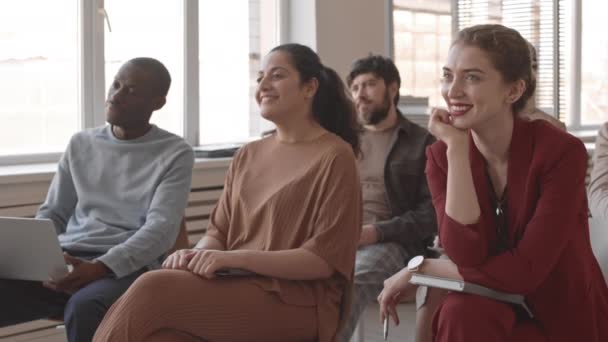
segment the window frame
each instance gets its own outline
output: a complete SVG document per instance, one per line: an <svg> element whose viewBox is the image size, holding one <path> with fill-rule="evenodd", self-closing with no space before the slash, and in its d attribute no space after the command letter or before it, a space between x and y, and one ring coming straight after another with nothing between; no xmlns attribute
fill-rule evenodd
<svg viewBox="0 0 608 342"><path fill-rule="evenodd" d="M78 130L93 128L106 124L104 112L106 94L104 42L106 22L111 23L111 13L105 13L104 0L76 0L78 17L78 66L79 74L77 87L78 91ZM182 34L184 53L183 67L184 71L184 85L182 129L183 137L191 146L198 146L200 141L199 136L200 107L199 96L199 49L198 0L181 0L183 13L183 29ZM58 162L64 151L57 152L8 155L0 155L0 166L33 164L52 163ZM278 33L277 42L283 44L288 34L288 25L289 5L277 0L277 29Z"/></svg>
<svg viewBox="0 0 608 342"><path fill-rule="evenodd" d="M427 13L439 16L442 15L453 15L452 9L448 12L444 12L440 10L435 11L404 7L395 5L393 0L386 0L385 7L388 13L387 18L387 41L386 45L388 46L390 58L397 63L395 44L395 35L394 12L396 10L403 10L411 12L412 14ZM410 94L402 94L399 105L404 108L414 108L414 110L418 110L420 106L419 100L426 99L427 107L431 97L430 96L420 97ZM454 23L452 19L452 33L454 28ZM409 112L405 111L404 115L408 116ZM450 6L453 6L453 0L450 1ZM402 86L405 82L402 78ZM409 99L415 99L413 103ZM436 88L439 89L439 83ZM418 113L413 115L419 115Z"/></svg>

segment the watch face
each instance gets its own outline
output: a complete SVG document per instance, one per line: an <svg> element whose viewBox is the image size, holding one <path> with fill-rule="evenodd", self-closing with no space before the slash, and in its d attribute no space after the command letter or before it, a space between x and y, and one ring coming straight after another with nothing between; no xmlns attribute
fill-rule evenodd
<svg viewBox="0 0 608 342"><path fill-rule="evenodd" d="M413 257L408 263L407 267L411 270L412 269L416 269L421 265L424 260L424 256L420 255Z"/></svg>

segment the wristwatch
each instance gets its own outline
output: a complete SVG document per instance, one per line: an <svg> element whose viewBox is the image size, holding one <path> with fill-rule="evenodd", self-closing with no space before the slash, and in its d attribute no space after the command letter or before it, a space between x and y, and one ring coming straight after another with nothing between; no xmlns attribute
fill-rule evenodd
<svg viewBox="0 0 608 342"><path fill-rule="evenodd" d="M411 259L410 260L407 265L407 269L411 272L417 272L422 265L425 259L426 258L422 255L417 255L419 256L416 256Z"/></svg>

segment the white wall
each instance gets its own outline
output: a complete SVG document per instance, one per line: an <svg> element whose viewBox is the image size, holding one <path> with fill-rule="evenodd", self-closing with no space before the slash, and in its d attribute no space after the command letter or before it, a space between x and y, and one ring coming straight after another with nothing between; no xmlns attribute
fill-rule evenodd
<svg viewBox="0 0 608 342"><path fill-rule="evenodd" d="M347 74L353 61L358 58L366 56L370 53L390 55L390 47L386 34L388 29L389 15L387 8L387 0L291 0L288 5L288 26L284 42L295 42L307 45L314 49L320 56L324 64L335 69L343 78Z"/></svg>
<svg viewBox="0 0 608 342"><path fill-rule="evenodd" d="M316 50L316 38L317 34L315 12L316 4L316 0L283 0L287 10L283 15L288 15L283 22L287 27L285 31L286 35L281 43L298 43L306 45Z"/></svg>
<svg viewBox="0 0 608 342"><path fill-rule="evenodd" d="M317 0L317 51L326 65L332 67L342 76L346 76L350 69L351 63L356 59L366 56L370 53L387 55L390 51L385 34L387 30L388 20L388 12L385 6L385 0Z"/></svg>

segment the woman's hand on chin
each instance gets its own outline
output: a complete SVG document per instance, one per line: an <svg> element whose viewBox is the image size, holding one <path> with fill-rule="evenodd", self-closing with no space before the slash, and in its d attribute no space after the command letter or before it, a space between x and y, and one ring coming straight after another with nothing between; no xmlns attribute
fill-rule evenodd
<svg viewBox="0 0 608 342"><path fill-rule="evenodd" d="M429 131L438 139L446 143L450 147L458 145L467 144L468 142L468 131L457 128L452 125L452 123L449 112L442 108L432 108L429 120L428 127Z"/></svg>

